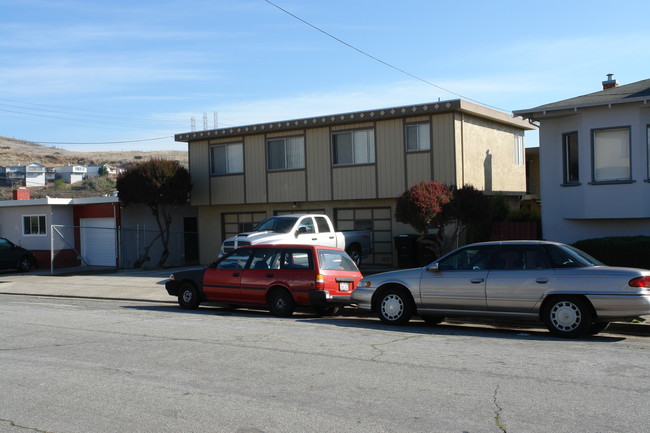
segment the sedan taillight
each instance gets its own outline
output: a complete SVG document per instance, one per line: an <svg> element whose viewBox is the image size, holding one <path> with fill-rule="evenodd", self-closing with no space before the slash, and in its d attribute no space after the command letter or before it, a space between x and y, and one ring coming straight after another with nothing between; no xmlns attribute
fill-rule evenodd
<svg viewBox="0 0 650 433"><path fill-rule="evenodd" d="M633 279L629 281L628 285L632 287L650 288L650 276L641 276L643 277L638 277Z"/></svg>

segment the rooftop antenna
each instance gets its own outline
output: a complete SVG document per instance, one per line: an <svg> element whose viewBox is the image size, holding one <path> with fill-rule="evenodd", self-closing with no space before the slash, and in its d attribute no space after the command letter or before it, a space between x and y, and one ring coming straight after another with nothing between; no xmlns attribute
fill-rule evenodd
<svg viewBox="0 0 650 433"><path fill-rule="evenodd" d="M196 131L196 120L194 116L192 116L191 119L191 131L194 132Z"/></svg>
<svg viewBox="0 0 650 433"><path fill-rule="evenodd" d="M204 112L203 115L203 129L204 131L208 130L208 117L206 112Z"/></svg>
<svg viewBox="0 0 650 433"><path fill-rule="evenodd" d="M213 112L213 121L214 129L218 129L218 114L217 112Z"/></svg>

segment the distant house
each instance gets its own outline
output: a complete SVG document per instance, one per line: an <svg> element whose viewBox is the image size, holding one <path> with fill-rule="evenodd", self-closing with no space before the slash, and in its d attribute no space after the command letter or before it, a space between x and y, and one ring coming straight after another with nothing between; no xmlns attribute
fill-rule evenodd
<svg viewBox="0 0 650 433"><path fill-rule="evenodd" d="M44 165L37 163L31 163L25 167L25 187L33 187L44 186L46 183L46 178L45 173L46 169Z"/></svg>
<svg viewBox="0 0 650 433"><path fill-rule="evenodd" d="M158 235L157 223L146 205L134 205L123 208L117 196L84 198L50 198L30 199L29 189L23 188L14 191L14 200L0 201L0 235L36 254L38 268L59 268L84 265L114 267L131 267L147 245ZM198 259L197 213L195 207L183 206L176 209L170 230L170 256L166 265L196 264ZM151 259L144 266L154 266L161 252L160 242L156 242L149 252Z"/></svg>
<svg viewBox="0 0 650 433"><path fill-rule="evenodd" d="M25 166L6 166L4 167L0 167L0 185L5 186L17 186L19 185L24 186L25 180Z"/></svg>
<svg viewBox="0 0 650 433"><path fill-rule="evenodd" d="M75 165L69 166L55 167L56 177L58 179L62 179L69 184L73 184L81 181L85 179L87 175L87 169L85 166Z"/></svg>
<svg viewBox="0 0 650 433"><path fill-rule="evenodd" d="M620 86L609 74L601 91L539 106L534 108L515 111L514 114L540 123L540 135L539 157L541 177L541 195L543 236L547 239L570 242L593 237L650 234L650 202L647 198L650 194L650 79Z"/></svg>

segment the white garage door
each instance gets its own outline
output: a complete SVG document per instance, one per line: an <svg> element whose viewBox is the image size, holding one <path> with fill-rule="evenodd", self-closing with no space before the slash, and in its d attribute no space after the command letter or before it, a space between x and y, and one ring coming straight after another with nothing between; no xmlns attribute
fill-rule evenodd
<svg viewBox="0 0 650 433"><path fill-rule="evenodd" d="M84 260L88 265L97 266L116 266L116 239L115 220L112 218L80 218L81 234L80 233L81 248L81 254Z"/></svg>

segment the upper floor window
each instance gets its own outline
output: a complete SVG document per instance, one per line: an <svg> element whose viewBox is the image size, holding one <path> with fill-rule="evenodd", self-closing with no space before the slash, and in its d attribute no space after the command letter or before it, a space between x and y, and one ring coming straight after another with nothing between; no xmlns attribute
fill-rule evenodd
<svg viewBox="0 0 650 433"><path fill-rule="evenodd" d="M630 131L628 127L618 128L593 130L593 182L604 182L627 181L631 180L630 149Z"/></svg>
<svg viewBox="0 0 650 433"><path fill-rule="evenodd" d="M267 156L268 154L267 164L268 170L278 170L301 169L305 167L304 137L295 137L291 138L271 139L267 141Z"/></svg>
<svg viewBox="0 0 650 433"><path fill-rule="evenodd" d="M406 147L407 151L411 151L430 150L430 123L415 123L413 124L407 124L405 128L406 136Z"/></svg>
<svg viewBox="0 0 650 433"><path fill-rule="evenodd" d="M243 173L244 169L243 160L243 143L231 143L227 144L218 144L210 147L210 160L211 174L224 174Z"/></svg>
<svg viewBox="0 0 650 433"><path fill-rule="evenodd" d="M29 236L46 235L46 220L45 215L27 215L23 217L23 234Z"/></svg>
<svg viewBox="0 0 650 433"><path fill-rule="evenodd" d="M524 137L523 132L515 133L514 136L514 163L517 165L524 165L525 159L525 152Z"/></svg>
<svg viewBox="0 0 650 433"><path fill-rule="evenodd" d="M577 131L572 133L563 134L563 153L564 175L564 184L575 184L579 183L579 158L578 135Z"/></svg>
<svg viewBox="0 0 650 433"><path fill-rule="evenodd" d="M374 130L358 130L360 131L337 132L332 134L333 160L333 165L347 165L375 163Z"/></svg>

